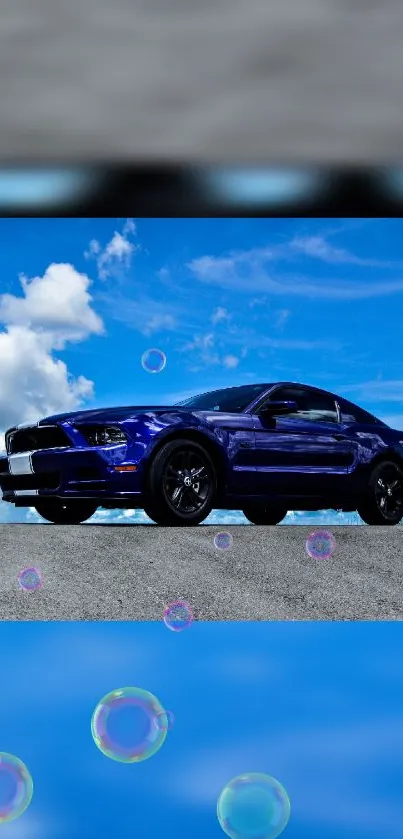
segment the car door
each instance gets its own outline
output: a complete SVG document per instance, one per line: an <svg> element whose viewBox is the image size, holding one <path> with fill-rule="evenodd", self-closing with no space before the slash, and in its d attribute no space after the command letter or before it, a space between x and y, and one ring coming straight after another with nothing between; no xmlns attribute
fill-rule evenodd
<svg viewBox="0 0 403 839"><path fill-rule="evenodd" d="M256 469L255 464L255 442L254 419L250 414L220 411L200 411L199 414L213 432L214 428L216 438L224 447L228 458L227 491L228 495L253 494L255 490Z"/></svg>
<svg viewBox="0 0 403 839"><path fill-rule="evenodd" d="M357 444L343 433L335 400L327 393L308 388L287 386L279 388L271 393L268 401L294 401L297 405L297 413L271 417L259 415L259 410L254 414L255 446L258 491L263 494L300 495L316 495L329 494L342 488L343 479L349 475L357 458Z"/></svg>
<svg viewBox="0 0 403 839"><path fill-rule="evenodd" d="M364 410L342 398L337 397L337 401L339 409L343 432L346 438L358 446L359 454L353 473L357 473L357 479L365 478L366 473L365 466L371 462L377 454L383 451L390 442L390 438L388 433L389 429L385 428L375 417ZM400 435L396 434L396 440L398 440ZM364 466L364 472L360 467Z"/></svg>

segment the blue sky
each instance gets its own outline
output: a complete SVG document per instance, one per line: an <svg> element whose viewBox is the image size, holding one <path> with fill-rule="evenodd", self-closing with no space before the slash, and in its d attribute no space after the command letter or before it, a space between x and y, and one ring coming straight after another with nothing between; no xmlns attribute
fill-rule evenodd
<svg viewBox="0 0 403 839"><path fill-rule="evenodd" d="M340 392L395 426L403 428L403 377L400 354L403 289L402 219L234 219L2 219L0 223L1 264L0 279L0 431L13 424L69 408L178 400L198 391L256 381L298 380ZM152 376L141 368L141 354L150 347L160 348L168 357L165 370ZM5 510L1 504L1 518L26 518L24 511ZM243 521L242 516L220 515L220 521ZM327 515L328 522L351 520Z"/></svg>
<svg viewBox="0 0 403 839"><path fill-rule="evenodd" d="M291 802L291 818L283 839L362 839L400 839L403 816L403 670L401 654L403 628L400 622L197 623L182 633L172 633L161 623L0 623L0 655L5 676L0 694L0 750L16 754L29 766L35 784L32 803L21 819L0 828L2 839L102 839L107 836L137 835L151 839L191 836L195 839L224 837L215 816L216 799L223 786L233 777L244 772L261 771L276 776L287 789ZM160 751L143 764L123 765L104 757L91 740L90 717L99 699L112 689L129 685L150 689L175 716L175 723Z"/></svg>

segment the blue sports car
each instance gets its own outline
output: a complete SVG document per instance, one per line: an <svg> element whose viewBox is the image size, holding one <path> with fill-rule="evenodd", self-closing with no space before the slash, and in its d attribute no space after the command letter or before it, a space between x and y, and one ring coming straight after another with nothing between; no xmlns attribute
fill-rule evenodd
<svg viewBox="0 0 403 839"><path fill-rule="evenodd" d="M314 510L329 508L345 511L357 511L367 524L397 525L403 515L403 431L393 430L377 418L344 399L323 390L301 384L281 382L240 386L204 393L172 406L135 406L81 411L48 417L35 424L13 427L6 432L6 455L0 457L0 484L4 500L19 506L33 506L44 519L54 523L77 524L90 518L98 508L143 508L153 521L162 525L199 525L213 508L242 510L249 521L259 525L280 523L289 509Z"/></svg>

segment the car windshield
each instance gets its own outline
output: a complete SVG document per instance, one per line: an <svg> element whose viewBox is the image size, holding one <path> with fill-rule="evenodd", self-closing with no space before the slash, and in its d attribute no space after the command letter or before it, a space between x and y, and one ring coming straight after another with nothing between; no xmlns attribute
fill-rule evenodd
<svg viewBox="0 0 403 839"><path fill-rule="evenodd" d="M258 385L248 385L223 389L197 395L176 404L178 406L188 407L200 410L213 411L219 411L239 413L243 411L256 399L263 393L270 388L271 384L262 384Z"/></svg>

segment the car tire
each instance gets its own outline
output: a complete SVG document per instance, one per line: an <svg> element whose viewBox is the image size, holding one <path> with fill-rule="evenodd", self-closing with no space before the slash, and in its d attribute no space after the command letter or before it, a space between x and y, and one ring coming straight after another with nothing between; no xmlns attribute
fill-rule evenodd
<svg viewBox="0 0 403 839"><path fill-rule="evenodd" d="M367 525L396 525L403 519L403 471L395 461L383 461L377 464L371 473L364 496L357 508L357 512Z"/></svg>
<svg viewBox="0 0 403 839"><path fill-rule="evenodd" d="M72 501L52 500L46 501L46 500L35 505L35 509L42 518L49 522L56 524L79 524L91 518L99 506L91 502Z"/></svg>
<svg viewBox="0 0 403 839"><path fill-rule="evenodd" d="M217 478L212 460L203 445L184 438L167 442L157 453L151 462L148 474L144 503L144 510L150 518L159 524L169 526L193 526L202 522L211 512L217 489ZM190 486L185 486L185 479L191 481ZM197 481L198 476L202 480Z"/></svg>
<svg viewBox="0 0 403 839"><path fill-rule="evenodd" d="M286 508L276 506L254 505L249 507L245 507L242 512L251 523L257 525L277 525L282 521L288 512Z"/></svg>
<svg viewBox="0 0 403 839"><path fill-rule="evenodd" d="M146 514L155 524L162 525L166 524L167 522L157 507L149 503L146 503L143 509Z"/></svg>

